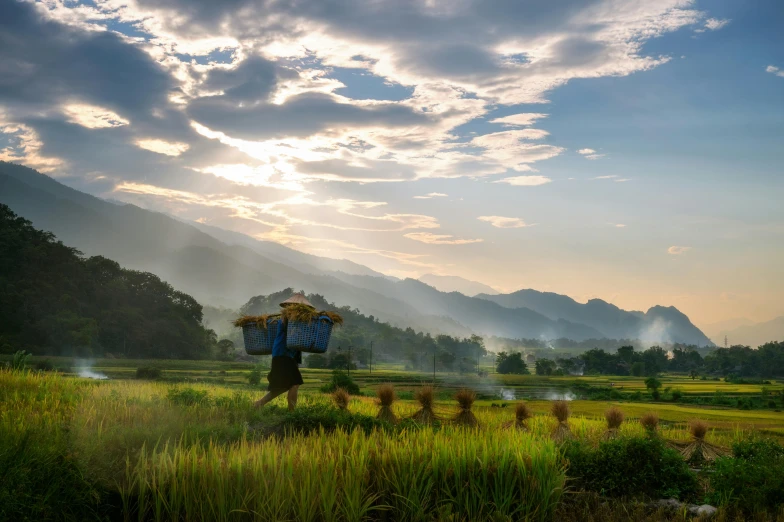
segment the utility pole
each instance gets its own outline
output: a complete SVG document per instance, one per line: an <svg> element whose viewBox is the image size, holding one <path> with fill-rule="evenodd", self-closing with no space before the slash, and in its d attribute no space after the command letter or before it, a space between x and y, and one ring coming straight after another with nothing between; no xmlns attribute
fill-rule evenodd
<svg viewBox="0 0 784 522"><path fill-rule="evenodd" d="M728 338L726 334L724 340L724 344L725 350L728 346Z"/></svg>
<svg viewBox="0 0 784 522"><path fill-rule="evenodd" d="M434 353L433 358L433 382L435 385L436 376L435 378L436 372L436 356Z"/></svg>
<svg viewBox="0 0 784 522"><path fill-rule="evenodd" d="M372 365L373 345L373 341L371 341L370 344L370 350L369 369L369 373L372 374Z"/></svg>
<svg viewBox="0 0 784 522"><path fill-rule="evenodd" d="M350 375L351 357L351 345L349 345L348 350L348 357L347 370L348 376L350 379Z"/></svg>

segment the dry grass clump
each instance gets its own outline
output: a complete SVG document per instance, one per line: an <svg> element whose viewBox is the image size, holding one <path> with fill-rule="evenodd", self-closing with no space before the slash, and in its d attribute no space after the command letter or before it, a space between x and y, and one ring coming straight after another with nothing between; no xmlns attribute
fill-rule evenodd
<svg viewBox="0 0 784 522"><path fill-rule="evenodd" d="M618 436L619 429L625 418L624 413L617 407L612 407L605 411L605 416L608 428L604 438L614 438Z"/></svg>
<svg viewBox="0 0 784 522"><path fill-rule="evenodd" d="M705 440L709 426L705 421L694 419L689 422L689 431L692 436L692 441L680 450L681 455L688 461L693 462L709 462L715 460L716 458L728 454L727 450L714 445Z"/></svg>
<svg viewBox="0 0 784 522"><path fill-rule="evenodd" d="M521 402L515 405L515 420L506 424L505 427L513 427L520 430L528 431L527 420L533 416L531 411L527 404Z"/></svg>
<svg viewBox="0 0 784 522"><path fill-rule="evenodd" d="M476 393L470 389L465 388L460 390L456 393L455 398L459 404L460 410L454 418L453 421L460 425L473 427L478 426L478 421L471 410L472 406L476 399Z"/></svg>
<svg viewBox="0 0 784 522"><path fill-rule="evenodd" d="M280 317L280 314L263 314L257 316L249 315L245 315L240 317L233 321L233 325L236 327L242 327L251 324L255 323L258 328L267 330L267 324L269 319L275 319Z"/></svg>
<svg viewBox="0 0 784 522"><path fill-rule="evenodd" d="M573 435L568 425L568 418L570 414L570 409L567 401L559 400L557 401L553 401L551 408L552 415L558 420L558 424L552 435L554 440L561 442L565 440L572 439Z"/></svg>
<svg viewBox="0 0 784 522"><path fill-rule="evenodd" d="M646 412L639 420L640 424L642 425L648 434L652 435L656 434L659 422L659 416L654 412Z"/></svg>
<svg viewBox="0 0 784 522"><path fill-rule="evenodd" d="M420 409L412 415L412 419L423 424L430 424L438 418L433 410L435 395L435 390L433 386L429 385L424 385L417 390L415 394L415 399L420 405Z"/></svg>
<svg viewBox="0 0 784 522"><path fill-rule="evenodd" d="M290 304L281 311L282 316L289 321L294 322L304 322L309 323L315 320L322 316L326 316L330 318L335 325L343 325L343 318L338 313L330 311L317 311L308 305L300 304Z"/></svg>
<svg viewBox="0 0 784 522"><path fill-rule="evenodd" d="M347 410L350 399L350 395L346 389L342 388L337 388L332 394L333 400L339 409L343 410Z"/></svg>
<svg viewBox="0 0 784 522"><path fill-rule="evenodd" d="M392 405L396 399L396 395L394 387L392 384L382 384L377 389L378 404L380 408L377 418L384 421L394 424L398 423L398 419L392 409Z"/></svg>

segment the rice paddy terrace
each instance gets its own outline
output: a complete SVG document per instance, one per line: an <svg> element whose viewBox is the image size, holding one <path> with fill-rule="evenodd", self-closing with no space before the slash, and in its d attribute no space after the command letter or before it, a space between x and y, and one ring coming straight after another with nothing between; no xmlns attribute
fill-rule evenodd
<svg viewBox="0 0 784 522"><path fill-rule="evenodd" d="M595 447L608 438L607 411L621 412L622 423L612 432L622 440L645 440L647 431L638 420L650 411L658 415L658 436L678 446L692 442L688 421L698 418L708 423L705 444L728 449L734 442L766 436L784 440L784 414L772 408L752 410L671 402L569 400L566 423L551 416L552 400L579 393L577 383L645 392L642 378L502 376L491 374L485 377L437 374L432 409L437 428L424 428L414 421L423 406L415 397L433 378L432 374L407 372L391 367L351 372L363 392L336 402L318 389L332 377L329 370L302 369L305 380L297 412L286 414L282 396L261 412L251 406L263 393L246 382L252 364L199 361L168 361L94 360L88 368L73 359L48 358L61 372L0 372L0 462L34 485L36 467L44 466L46 486L56 488L49 498L112 499L112 515L137 520L554 520L564 505L564 492L570 484L554 432L566 426L568 438ZM759 385L693 380L680 376L664 376L664 387L680 387L685 394L748 396L780 393L781 382ZM376 393L381 383L392 383L397 399L387 410L403 423L392 431L376 428L379 405ZM136 368L155 365L164 371L157 381L136 380ZM281 420L306 429L302 433L279 429ZM476 390L476 398L464 394L457 403L455 393L464 387ZM92 493L67 491L88 480ZM455 424L461 417L475 419L477 428ZM528 407L522 422L517 407L522 398ZM78 374L107 379L79 378ZM68 511L68 503L56 508Z"/></svg>

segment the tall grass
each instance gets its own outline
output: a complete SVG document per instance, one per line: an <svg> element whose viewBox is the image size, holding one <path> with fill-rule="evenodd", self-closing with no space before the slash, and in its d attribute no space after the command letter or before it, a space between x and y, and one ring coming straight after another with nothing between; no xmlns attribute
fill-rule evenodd
<svg viewBox="0 0 784 522"><path fill-rule="evenodd" d="M565 476L555 444L538 441L525 433L481 434L447 428L437 432L430 430L404 431L394 436L378 431L367 435L359 431L348 433L341 430L309 436L294 435L281 440L243 441L228 445L215 444L187 446L177 443L142 451L136 461L128 463L126 484L122 491L136 517L157 520L334 520L361 521L375 511L390 510L394 520L421 520L429 508L462 514L467 520L481 520L493 515L536 520L550 520L563 490Z"/></svg>

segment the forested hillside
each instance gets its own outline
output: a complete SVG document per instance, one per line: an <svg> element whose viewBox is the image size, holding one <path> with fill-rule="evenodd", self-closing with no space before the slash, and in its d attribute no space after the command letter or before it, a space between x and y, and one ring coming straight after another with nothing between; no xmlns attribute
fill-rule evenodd
<svg viewBox="0 0 784 522"><path fill-rule="evenodd" d="M370 359L370 346L373 341L373 361L403 361L412 369L428 370L432 368L434 355L440 370L474 371L477 358L486 354L482 338L475 335L463 338L444 335L433 336L415 331L411 328L402 329L380 321L372 315L368 316L362 314L358 309L347 306L337 307L318 294L309 294L308 299L318 310L337 310L345 320L344 325L333 329L329 352L331 356L347 352L350 346L352 351L352 359L362 364L367 364ZM290 288L273 294L254 297L239 310L242 315L258 315L276 312L280 310L279 304L293 294L294 290ZM242 345L237 332L235 339Z"/></svg>
<svg viewBox="0 0 784 522"><path fill-rule="evenodd" d="M109 354L138 358L204 358L212 356L216 348L215 334L201 325L202 307L194 298L177 290L151 273L124 269L116 262L100 256L84 258L78 250L64 245L53 234L35 229L29 221L15 215L6 205L0 204L0 353L26 349L37 355L103 356Z"/></svg>

